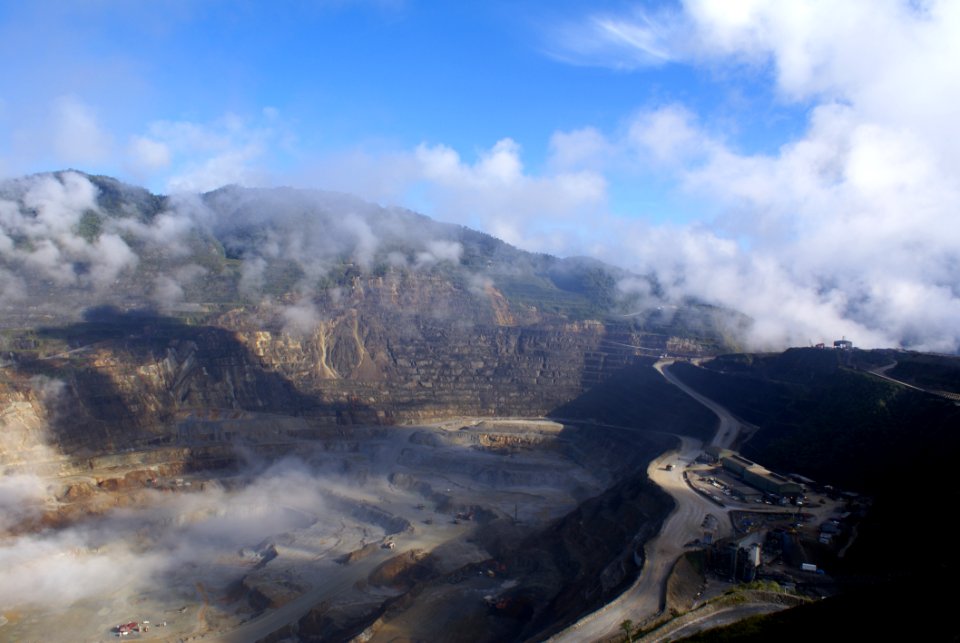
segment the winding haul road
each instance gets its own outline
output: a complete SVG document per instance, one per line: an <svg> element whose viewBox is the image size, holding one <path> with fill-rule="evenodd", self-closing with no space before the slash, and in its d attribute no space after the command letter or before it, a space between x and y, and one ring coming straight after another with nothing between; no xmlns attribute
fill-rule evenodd
<svg viewBox="0 0 960 643"><path fill-rule="evenodd" d="M720 421L717 431L710 443L711 446L730 448L743 428L743 424L732 415L726 409L715 402L690 388L669 371L668 366L672 364L673 360L662 360L655 363L654 367L665 379L717 415Z"/></svg>
<svg viewBox="0 0 960 643"><path fill-rule="evenodd" d="M692 490L684 479L685 466L697 458L704 446L700 440L687 436L678 436L681 440L680 448L666 453L655 459L648 466L647 473L651 480L674 498L676 504L657 537L647 542L644 550L645 560L641 574L630 588L613 601L553 637L549 641L578 643L599 640L617 633L622 622L628 618L638 624L659 613L667 579L675 562L684 552L684 544L704 536L703 524L708 514L722 514L728 511L713 504ZM280 608L240 626L230 632L202 638L227 643L255 640L264 637L306 613L322 596L347 587L356 580L358 567L366 574L388 556L380 551L347 569L334 570L323 585ZM667 380L719 416L719 427L710 445L729 447L735 440L743 426L726 409L689 388L670 373L668 367L673 360L660 360L654 366ZM439 545L444 539L433 534L432 542L420 542L421 546ZM720 529L730 530L729 521L719 520ZM667 464L677 465L668 471Z"/></svg>
<svg viewBox="0 0 960 643"><path fill-rule="evenodd" d="M704 448L702 442L692 437L682 436L679 450L667 452L650 463L647 471L649 478L673 497L677 506L666 519L658 536L646 543L645 560L641 573L633 585L613 601L553 637L549 641L559 643L576 643L599 640L618 633L622 622L628 619L638 624L660 612L667 579L675 561L684 553L684 543L700 538L703 534L702 524L708 514L724 513L729 510L718 507L692 490L684 479L685 465L694 461ZM743 425L722 406L692 390L676 378L667 368L673 360L660 360L653 366L671 383L708 408L719 417L720 423L711 445L727 448L734 442ZM730 529L728 521L720 520L721 528ZM677 465L670 471L665 470L668 463ZM718 532L718 538L726 535Z"/></svg>

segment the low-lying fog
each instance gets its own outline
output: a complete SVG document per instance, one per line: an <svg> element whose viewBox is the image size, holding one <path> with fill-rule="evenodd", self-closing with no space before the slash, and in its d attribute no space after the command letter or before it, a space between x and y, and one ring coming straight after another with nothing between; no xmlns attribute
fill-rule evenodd
<svg viewBox="0 0 960 643"><path fill-rule="evenodd" d="M323 490L330 491L335 484L297 459L286 459L266 469L244 487L231 491L209 481L200 492L166 493L149 489L142 491L144 507L120 508L65 529L8 538L0 549L0 602L7 606L29 604L52 607L112 592L122 586L133 592L157 582L166 572L188 565L210 560L226 551L257 544L269 536L305 525L305 515L317 519L324 514ZM18 476L0 479L4 515L23 516L37 512L41 478Z"/></svg>
<svg viewBox="0 0 960 643"><path fill-rule="evenodd" d="M560 437L561 427L544 421L512 432L527 441L517 448L484 448L472 428L398 428L375 430L363 438L290 446L294 454L268 464L252 458L242 471L218 478L208 474L156 480L154 485L97 494L118 505L65 526L24 533L24 520L36 520L62 503L54 498L83 475L57 481L23 473L0 477L0 525L6 535L0 541L0 628L22 640L87 640L106 636L117 623L142 619L168 623L163 637L228 631L257 616L266 605L274 609L306 595L305 610L324 599L352 593L373 567L394 554L378 545L395 539L399 551L415 548L427 551L460 539L480 520L517 517L531 526L563 514L610 482L574 460L577 446ZM452 568L489 557L484 552L460 549L461 560L448 561ZM363 563L344 565L345 557L367 547ZM456 513L476 511L476 519L457 521Z"/></svg>

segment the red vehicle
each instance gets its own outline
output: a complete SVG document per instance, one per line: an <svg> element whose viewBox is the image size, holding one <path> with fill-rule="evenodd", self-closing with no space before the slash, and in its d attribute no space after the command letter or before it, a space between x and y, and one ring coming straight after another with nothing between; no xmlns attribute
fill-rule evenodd
<svg viewBox="0 0 960 643"><path fill-rule="evenodd" d="M135 621L124 624L117 625L114 629L117 633L123 635L128 634L135 631L139 631L140 627L138 622Z"/></svg>

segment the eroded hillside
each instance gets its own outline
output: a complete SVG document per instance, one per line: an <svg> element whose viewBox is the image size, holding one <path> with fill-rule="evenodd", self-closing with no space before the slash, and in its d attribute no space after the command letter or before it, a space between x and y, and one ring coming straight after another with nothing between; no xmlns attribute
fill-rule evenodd
<svg viewBox="0 0 960 643"><path fill-rule="evenodd" d="M0 456L8 463L33 461L45 445L62 455L99 455L142 445L167 446L262 440L278 428L273 416L290 416L314 426L408 423L457 416L541 416L556 412L575 417L626 421L658 406L644 402L628 413L610 413L603 387L664 352L699 355L725 344L739 320L735 315L693 302L663 306L653 281L589 260L565 260L522 252L488 236L401 210L381 208L344 195L305 191L225 189L195 197L161 197L107 178L68 172L26 178L3 185L6 247L3 257L2 380L7 429ZM670 421L668 414L647 419L650 426Z"/></svg>
<svg viewBox="0 0 960 643"><path fill-rule="evenodd" d="M195 197L163 198L102 177L60 172L5 185L0 348L0 463L4 476L5 585L7 633L57 638L43 623L72 624L96 638L135 607L161 613L177 636L229 632L238 640L252 640L294 626L304 640L344 636L367 627L434 638L448 630L425 627L421 611L467 614L497 641L557 628L610 598L636 575L636 548L657 530L671 503L645 479L646 462L675 443L672 433L709 435L716 419L663 380L650 365L660 354L703 355L729 342L741 318L697 302L663 303L653 281L595 262L527 254L485 235L339 195L231 188ZM139 561L140 576L89 573L107 559ZM37 585L66 575L78 580L75 591L43 595ZM505 612L475 599L482 587L508 604Z"/></svg>

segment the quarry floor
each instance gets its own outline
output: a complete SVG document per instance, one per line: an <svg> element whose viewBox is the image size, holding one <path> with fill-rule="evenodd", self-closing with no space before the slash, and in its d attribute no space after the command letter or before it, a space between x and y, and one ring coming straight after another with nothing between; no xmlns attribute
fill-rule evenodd
<svg viewBox="0 0 960 643"><path fill-rule="evenodd" d="M331 631L348 632L354 623L376 622L364 641L438 640L476 640L474 627L489 625L487 602L516 585L508 569L483 568L493 558L478 532L493 521L530 534L616 483L617 448L582 449L585 429L547 420L458 418L433 425L343 428L269 444L233 445L246 463L227 472L163 475L151 453L128 452L107 471L91 470L59 480L57 510L70 510L67 487L96 484L95 493L82 500L95 510L55 528L0 537L0 562L25 590L0 592L0 641L70 641L128 640L256 642L308 617ZM643 572L622 595L550 639L557 641L603 640L617 634L621 621L645 622L658 614L666 578L687 544L706 535L719 539L733 531L727 514L736 503L721 508L694 490L684 477L704 446L699 441L683 436L680 447L649 461L647 476L677 502L658 535L645 544ZM380 605L409 591L417 562L429 556L431 573L443 577L470 568L472 576L430 585L411 603L376 620ZM690 391L662 369L664 376L716 412L722 421L712 444L729 446L743 427L720 406ZM120 638L116 626L135 621L148 627ZM103 486L104 478L129 479L140 485Z"/></svg>
<svg viewBox="0 0 960 643"><path fill-rule="evenodd" d="M152 488L114 491L117 508L57 530L7 537L2 545L13 572L32 577L32 583L71 584L74 590L24 595L24 603L0 605L0 639L7 641L102 641L122 638L112 630L123 622L149 623L146 631L127 634L124 639L161 640L252 641L271 633L322 605L335 619L401 594L403 588L377 567L410 551L414 557L433 552L433 566L450 571L491 558L470 536L481 521L504 517L534 528L562 515L608 486L603 469L581 459L568 435L572 429L550 421L457 420L431 426L358 428L326 439L288 445L286 457L267 466L251 454L249 467L230 476L182 475L175 480L153 479ZM374 641L414 635L421 638L450 625L444 615L435 613L429 618L394 619ZM484 595L495 594L512 581L486 575L468 587L469 598L481 607ZM100 491L101 504L110 505L110 491Z"/></svg>

